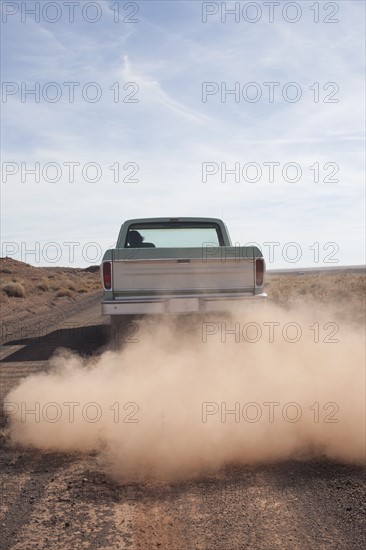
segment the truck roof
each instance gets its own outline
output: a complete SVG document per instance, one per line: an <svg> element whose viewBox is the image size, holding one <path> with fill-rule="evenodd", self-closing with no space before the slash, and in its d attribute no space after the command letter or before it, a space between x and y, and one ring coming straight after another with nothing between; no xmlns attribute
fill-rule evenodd
<svg viewBox="0 0 366 550"><path fill-rule="evenodd" d="M216 223L223 224L222 220L216 218L198 217L164 217L162 218L159 217L155 218L146 218L130 219L125 221L124 224L129 224L127 225L138 223L151 223L155 222L159 223L176 222L203 222Z"/></svg>

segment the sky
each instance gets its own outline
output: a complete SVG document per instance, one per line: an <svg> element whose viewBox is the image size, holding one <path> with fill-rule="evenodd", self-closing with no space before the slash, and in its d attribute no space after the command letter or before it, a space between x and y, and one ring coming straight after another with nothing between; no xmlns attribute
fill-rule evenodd
<svg viewBox="0 0 366 550"><path fill-rule="evenodd" d="M1 1L2 20L1 161L2 175L2 254L35 265L82 267L100 262L104 251L114 245L122 222L130 218L198 216L224 219L234 244L256 244L262 249L269 270L365 264L364 97L365 2L354 0L316 2L310 1L202 2L197 0L91 1Z"/></svg>

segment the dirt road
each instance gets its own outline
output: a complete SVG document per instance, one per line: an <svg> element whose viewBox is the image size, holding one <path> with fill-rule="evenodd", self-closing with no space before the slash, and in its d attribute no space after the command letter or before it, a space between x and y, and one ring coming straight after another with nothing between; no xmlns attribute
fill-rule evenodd
<svg viewBox="0 0 366 550"><path fill-rule="evenodd" d="M1 416L0 464L2 497L0 509L1 549L123 549L200 550L345 549L349 550L365 548L366 542L366 524L365 473L363 469L323 460L291 460L269 465L245 466L233 465L207 477L179 483L139 483L117 484L106 475L95 454L51 453L11 446L7 438L6 418ZM95 296L78 305L78 310L65 317L47 333L7 342L2 351L0 367L3 397L24 376L48 369L48 361L57 347L62 346L93 357L108 342L108 328L99 313L99 296Z"/></svg>

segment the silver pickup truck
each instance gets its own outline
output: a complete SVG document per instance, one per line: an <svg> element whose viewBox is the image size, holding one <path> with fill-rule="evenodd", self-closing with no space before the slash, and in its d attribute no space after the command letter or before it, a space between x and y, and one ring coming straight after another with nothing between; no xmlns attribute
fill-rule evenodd
<svg viewBox="0 0 366 550"><path fill-rule="evenodd" d="M246 301L264 302L266 295L263 291L265 264L261 251L255 246L232 246L226 226L221 220L213 218L184 218L156 218L127 220L122 226L119 234L116 248L107 250L104 255L101 268L103 287L102 314L111 316L112 321L117 321L118 316L149 314L174 314L224 312L230 309L230 305Z"/></svg>

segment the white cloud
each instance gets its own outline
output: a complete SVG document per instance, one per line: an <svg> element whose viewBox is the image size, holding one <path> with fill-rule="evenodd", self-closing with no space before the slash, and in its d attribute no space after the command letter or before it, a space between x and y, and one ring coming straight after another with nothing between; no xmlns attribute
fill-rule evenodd
<svg viewBox="0 0 366 550"><path fill-rule="evenodd" d="M152 77L143 74L132 67L127 55L124 55L122 75L124 81L138 83L141 92L142 102L152 104L153 107L157 105L163 107L175 114L188 120L189 122L207 125L211 124L209 117L197 112L172 98L168 93L164 91L160 83Z"/></svg>

